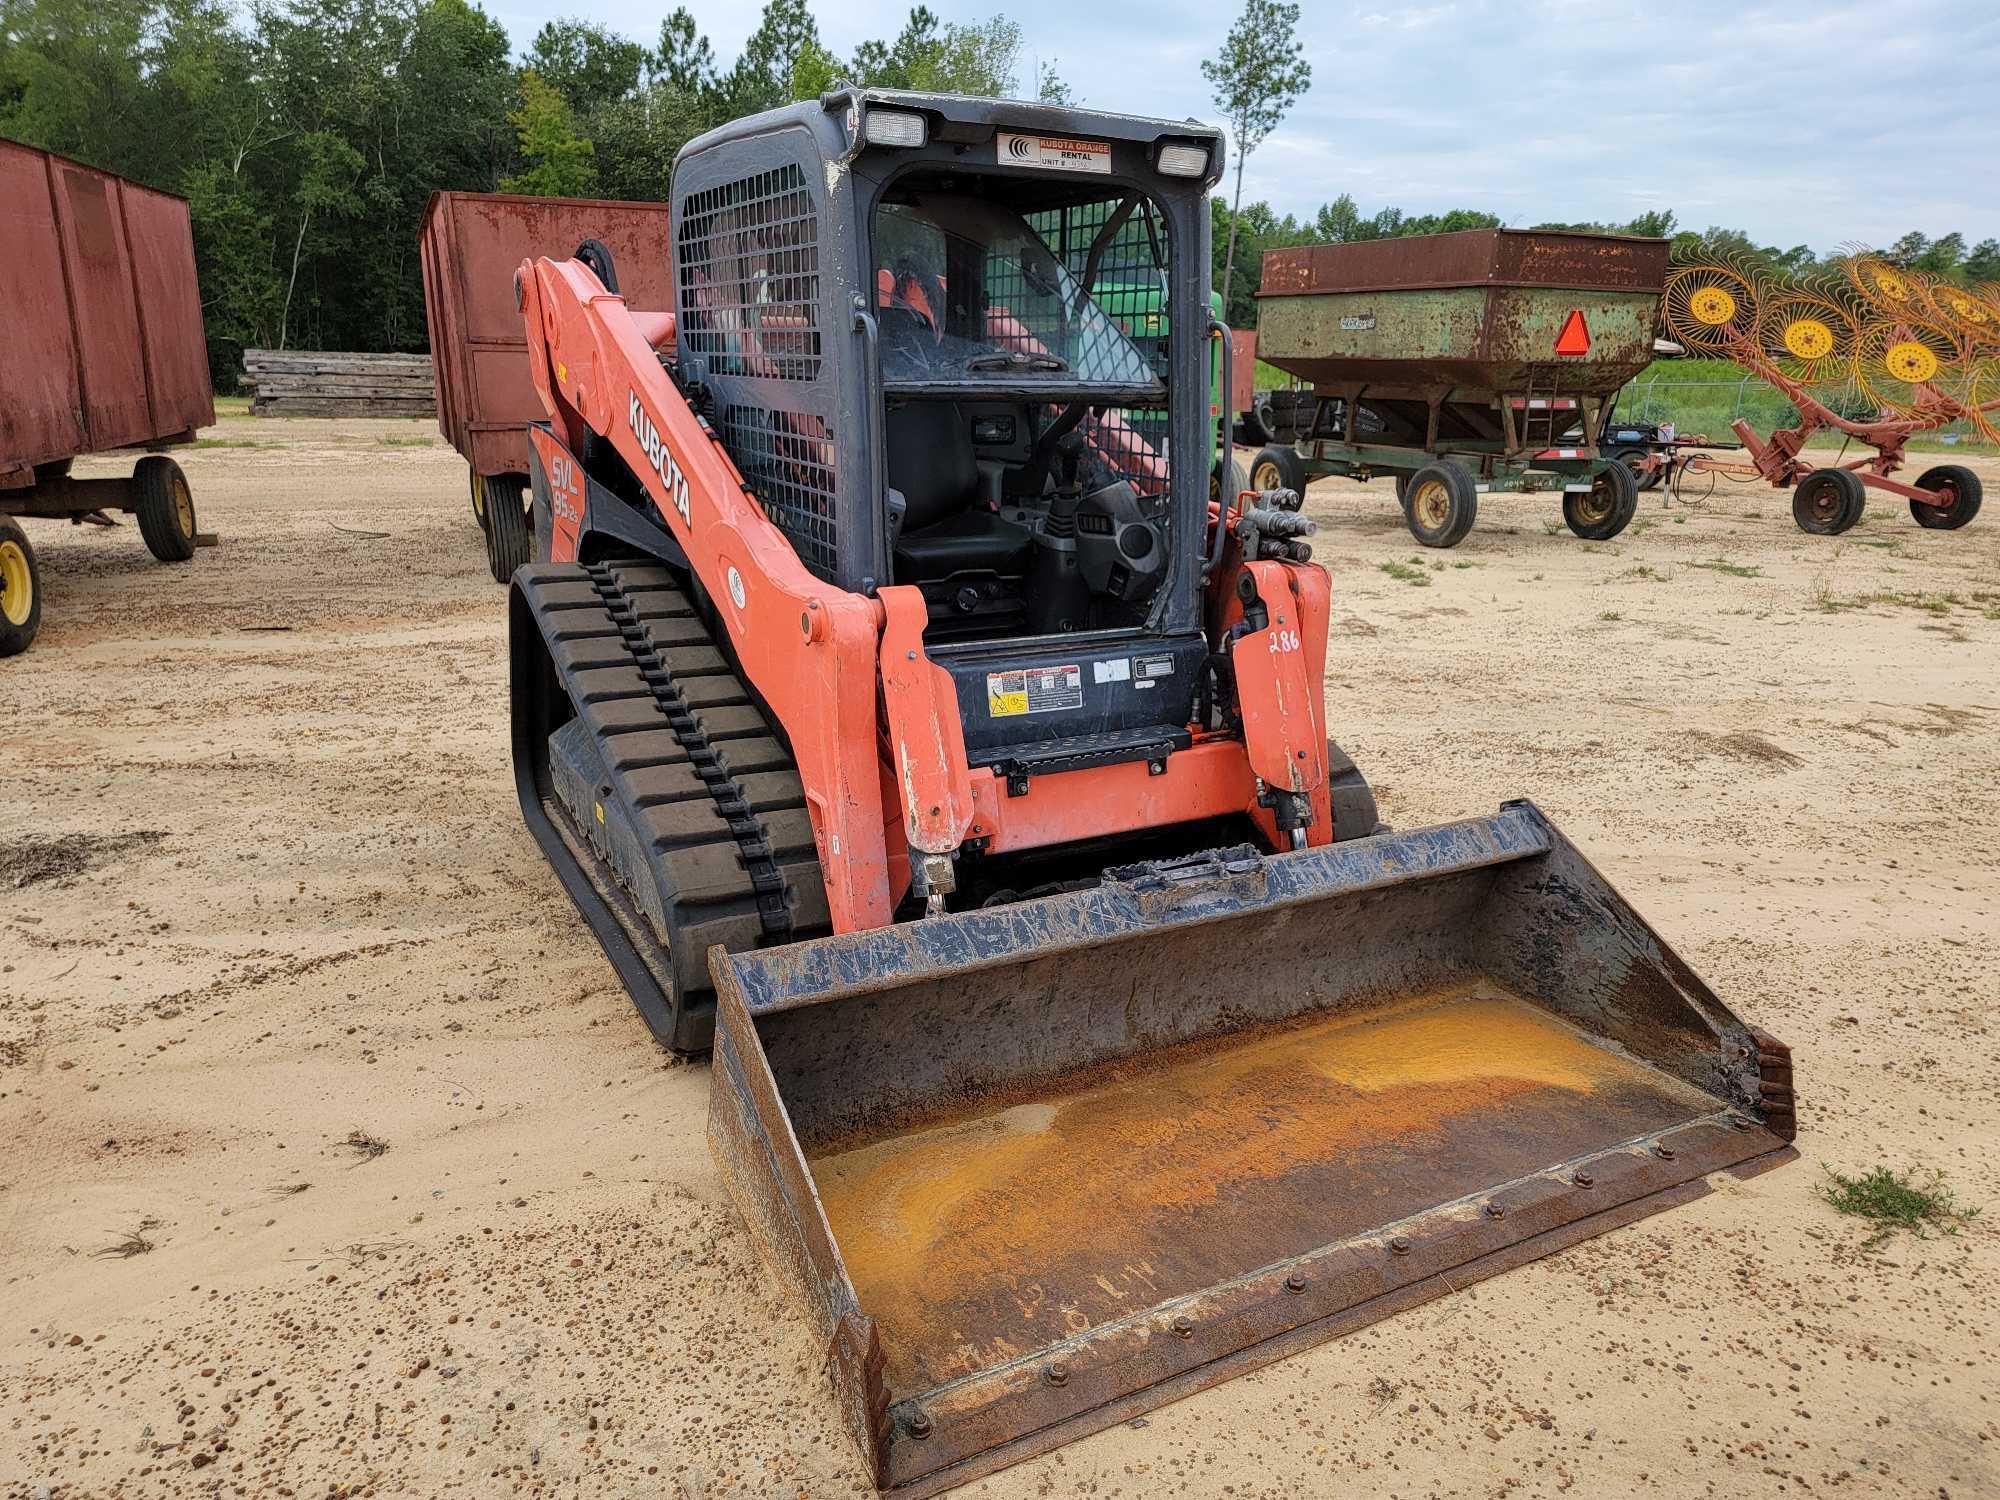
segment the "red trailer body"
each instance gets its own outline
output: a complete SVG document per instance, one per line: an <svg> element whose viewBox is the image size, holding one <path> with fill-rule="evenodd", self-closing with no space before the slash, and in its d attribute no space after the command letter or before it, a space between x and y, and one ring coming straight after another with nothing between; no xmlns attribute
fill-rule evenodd
<svg viewBox="0 0 2000 1500"><path fill-rule="evenodd" d="M131 448L156 450L184 441L215 418L187 201L33 147L0 139L0 324L9 335L5 359L0 361L0 657L24 651L37 634L42 612L39 564L18 516L109 521L104 511L135 512L146 546L163 561L186 561L199 540L191 492L177 464L158 453L140 459L130 479L70 477L70 460L81 454Z"/></svg>
<svg viewBox="0 0 2000 1500"><path fill-rule="evenodd" d="M89 452L165 445L215 421L187 203L182 199L19 143L0 141L0 202L9 206L0 221L0 311L11 336L8 359L0 362L0 489L33 484L34 469Z"/></svg>
<svg viewBox="0 0 2000 1500"><path fill-rule="evenodd" d="M669 211L665 204L566 199L440 191L429 199L420 238L429 337L435 375L438 428L478 476L529 473L527 428L546 416L530 381L521 318L513 291L514 275L524 261L544 256L568 259L585 239L597 239L612 251L623 293L634 308L664 310L673 306Z"/></svg>

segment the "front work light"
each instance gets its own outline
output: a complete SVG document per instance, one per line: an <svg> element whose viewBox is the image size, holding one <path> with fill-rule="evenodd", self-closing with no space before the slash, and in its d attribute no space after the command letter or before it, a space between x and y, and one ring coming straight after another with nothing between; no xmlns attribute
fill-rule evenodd
<svg viewBox="0 0 2000 1500"><path fill-rule="evenodd" d="M1198 178L1206 175L1209 168L1209 152L1206 146L1182 143L1178 144L1171 143L1161 146L1156 167L1160 173L1179 177Z"/></svg>
<svg viewBox="0 0 2000 1500"><path fill-rule="evenodd" d="M866 140L872 145L892 147L922 147L927 140L927 121L922 113L880 108L873 108L867 111L864 128Z"/></svg>

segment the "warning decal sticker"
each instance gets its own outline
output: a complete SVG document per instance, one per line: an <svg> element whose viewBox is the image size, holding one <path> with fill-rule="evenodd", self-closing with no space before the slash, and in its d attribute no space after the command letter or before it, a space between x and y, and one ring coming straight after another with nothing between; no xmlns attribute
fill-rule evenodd
<svg viewBox="0 0 2000 1500"><path fill-rule="evenodd" d="M987 679L989 714L994 718L1081 708L1083 703L1080 665L1071 665L989 673Z"/></svg>
<svg viewBox="0 0 2000 1500"><path fill-rule="evenodd" d="M1096 174L1109 174L1112 169L1109 143L1069 138L1017 134L1002 131L997 134L997 159L1001 164Z"/></svg>

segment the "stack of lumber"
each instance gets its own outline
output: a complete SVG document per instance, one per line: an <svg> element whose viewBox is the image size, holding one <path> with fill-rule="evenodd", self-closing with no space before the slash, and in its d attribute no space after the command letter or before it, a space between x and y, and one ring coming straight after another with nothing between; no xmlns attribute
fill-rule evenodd
<svg viewBox="0 0 2000 1500"><path fill-rule="evenodd" d="M244 351L245 383L255 388L252 414L269 416L428 417L435 414L433 367L429 355L248 349Z"/></svg>

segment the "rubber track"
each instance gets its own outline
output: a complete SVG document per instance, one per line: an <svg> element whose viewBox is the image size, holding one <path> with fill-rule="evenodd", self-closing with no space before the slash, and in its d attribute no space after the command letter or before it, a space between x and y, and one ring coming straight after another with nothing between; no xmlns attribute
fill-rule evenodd
<svg viewBox="0 0 2000 1500"><path fill-rule="evenodd" d="M651 696L732 835L756 900L766 946L790 941L794 924L785 879L776 862L762 818L756 813L711 742L700 718L692 711L670 668L652 643L610 565L595 562L584 568Z"/></svg>
<svg viewBox="0 0 2000 1500"><path fill-rule="evenodd" d="M809 812L794 761L715 642L673 571L652 562L618 561L593 565L529 564L515 575L512 631L516 769L524 816L654 1033L684 1056L710 1047L714 995L705 956L715 944L733 951L822 935L831 927ZM614 792L623 817L607 821L556 796L549 732L573 717L600 757L604 801ZM553 691L552 719L524 706ZM613 825L629 828L631 837L613 848L608 841Z"/></svg>

